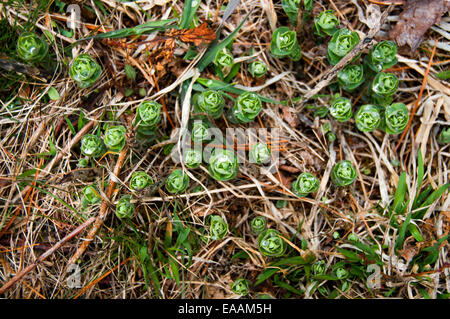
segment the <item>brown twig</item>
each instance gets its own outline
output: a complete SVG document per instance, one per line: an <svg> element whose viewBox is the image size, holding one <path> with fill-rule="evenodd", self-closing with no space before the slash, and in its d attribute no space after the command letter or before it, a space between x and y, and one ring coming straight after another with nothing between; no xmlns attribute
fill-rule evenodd
<svg viewBox="0 0 450 319"><path fill-rule="evenodd" d="M398 149L399 148L411 125L412 121L419 106L423 93L425 87L427 83L428 75L431 68L432 63L434 55L435 55L437 46L437 41L436 39L431 56L429 62L426 69L419 94L414 107L411 112L408 123L399 140L394 150L394 154L396 154Z"/></svg>
<svg viewBox="0 0 450 319"><path fill-rule="evenodd" d="M3 285L0 289L0 295L4 293L16 283L21 279L29 272L36 267L36 266L47 258L63 245L65 242L71 239L77 235L94 221L93 217L87 220L79 226L68 235L61 240L51 248L41 255L37 260L15 275L10 281Z"/></svg>
<svg viewBox="0 0 450 319"><path fill-rule="evenodd" d="M114 168L113 174L110 177L110 182L108 187L106 193L107 198L103 200L101 205L99 214L96 218L93 226L87 235L86 240L83 241L74 254L70 259L67 265L75 264L76 262L83 254L101 226L107 215L108 209L108 203L113 193L116 184L116 180L120 172L128 151L128 146L125 146L119 154L119 156Z"/></svg>

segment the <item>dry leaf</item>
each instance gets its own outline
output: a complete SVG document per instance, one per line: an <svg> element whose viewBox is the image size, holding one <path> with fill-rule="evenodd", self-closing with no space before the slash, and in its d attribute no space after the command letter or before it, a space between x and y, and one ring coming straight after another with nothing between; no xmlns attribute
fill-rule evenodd
<svg viewBox="0 0 450 319"><path fill-rule="evenodd" d="M211 42L215 40L216 36L215 32L209 28L207 23L205 22L195 28L191 29L186 29L178 30L174 29L170 31L167 35L172 37L179 38L182 42L189 43L194 43L195 47L203 43L206 44Z"/></svg>
<svg viewBox="0 0 450 319"><path fill-rule="evenodd" d="M294 128L298 126L300 123L300 121L296 115L292 113L289 109L289 107L283 106L281 106L282 114L282 119L287 122L290 126Z"/></svg>
<svg viewBox="0 0 450 319"><path fill-rule="evenodd" d="M400 19L393 30L390 31L390 38L396 40L397 44L401 46L408 44L414 52L422 41L425 33L432 25L439 22L443 14L445 14L450 8L450 1L446 0L408 0L403 11L400 15Z"/></svg>

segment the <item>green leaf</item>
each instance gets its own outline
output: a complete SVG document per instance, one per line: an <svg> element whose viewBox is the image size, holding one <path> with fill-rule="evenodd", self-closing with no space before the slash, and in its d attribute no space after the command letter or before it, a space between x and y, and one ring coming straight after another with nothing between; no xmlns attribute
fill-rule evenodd
<svg viewBox="0 0 450 319"><path fill-rule="evenodd" d="M136 72L134 68L130 65L129 64L125 64L124 70L127 77L129 79L133 82L135 82L136 78Z"/></svg>
<svg viewBox="0 0 450 319"><path fill-rule="evenodd" d="M272 276L280 270L279 268L266 268L264 271L257 276L257 281L255 282L255 286L256 286L263 282Z"/></svg>
<svg viewBox="0 0 450 319"><path fill-rule="evenodd" d="M393 213L400 214L402 213L401 206L402 208L401 204L403 204L405 199L407 189L406 178L406 172L402 172L399 178L398 186L395 193L394 198L394 203L392 207Z"/></svg>
<svg viewBox="0 0 450 319"><path fill-rule="evenodd" d="M53 100L59 100L60 98L60 96L58 92L54 87L50 87L50 88L47 93L50 99Z"/></svg>
<svg viewBox="0 0 450 319"><path fill-rule="evenodd" d="M125 28L103 33L101 33L89 37L83 38L77 41L78 42L91 39L110 39L119 38L136 35L147 34L152 32L161 31L170 28L170 25L178 19L173 19L152 21L130 28Z"/></svg>
<svg viewBox="0 0 450 319"><path fill-rule="evenodd" d="M282 259L271 264L271 266L284 266L299 265L303 265L310 264L314 262L315 258L314 254L310 254L305 257L304 259L302 256L298 256L286 258Z"/></svg>
<svg viewBox="0 0 450 319"><path fill-rule="evenodd" d="M179 29L188 29L192 22L199 6L201 4L201 0L186 0L184 4L183 12L182 13L181 20L179 24Z"/></svg>

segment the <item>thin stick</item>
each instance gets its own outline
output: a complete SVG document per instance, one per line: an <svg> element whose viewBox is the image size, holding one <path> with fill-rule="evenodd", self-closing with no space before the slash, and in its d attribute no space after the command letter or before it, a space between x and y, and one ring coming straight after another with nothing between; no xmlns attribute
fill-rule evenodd
<svg viewBox="0 0 450 319"><path fill-rule="evenodd" d="M429 62L426 69L419 94L414 107L411 112L408 123L399 140L394 150L394 154L396 154L399 147L408 131L414 117L419 105L425 87L427 83L428 76L437 47L437 40L435 40L435 44L433 48Z"/></svg>
<svg viewBox="0 0 450 319"><path fill-rule="evenodd" d="M103 222L106 217L108 210L107 211L109 201L113 193L116 183L117 176L120 174L121 168L125 160L129 146L125 146L120 153L114 169L113 173L110 177L110 182L108 187L106 191L106 199L103 199L101 205L99 214L96 218L93 226L89 232L85 240L83 241L74 254L70 259L67 265L75 264L85 251L92 240L103 223Z"/></svg>
<svg viewBox="0 0 450 319"><path fill-rule="evenodd" d="M29 272L33 269L40 263L51 255L58 249L67 241L71 239L77 235L89 225L94 222L94 218L92 217L79 226L68 235L61 240L51 248L44 253L34 262L18 273L8 282L0 288L0 295L4 293Z"/></svg>

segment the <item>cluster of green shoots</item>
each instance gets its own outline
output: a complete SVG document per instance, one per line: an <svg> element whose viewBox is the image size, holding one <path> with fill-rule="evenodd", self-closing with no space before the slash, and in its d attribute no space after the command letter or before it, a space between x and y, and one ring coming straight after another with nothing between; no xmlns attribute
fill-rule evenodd
<svg viewBox="0 0 450 319"><path fill-rule="evenodd" d="M379 128L389 134L399 134L403 132L409 122L409 111L404 103L393 103L393 97L398 89L399 81L395 74L384 71L397 63L397 45L391 41L381 41L373 47L359 63L360 55L356 56L348 65L338 72L337 79L339 85L344 92L360 94L364 103L354 112L352 100L337 93L332 98L327 111L337 122L345 122L353 118L358 129L363 132L371 132ZM360 41L358 33L344 28L338 29L339 21L332 10L322 11L315 20L315 27L319 35L332 37L328 43L328 50L327 57L330 64L335 65L353 49ZM321 116L325 116L327 112L322 112Z"/></svg>

